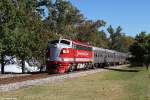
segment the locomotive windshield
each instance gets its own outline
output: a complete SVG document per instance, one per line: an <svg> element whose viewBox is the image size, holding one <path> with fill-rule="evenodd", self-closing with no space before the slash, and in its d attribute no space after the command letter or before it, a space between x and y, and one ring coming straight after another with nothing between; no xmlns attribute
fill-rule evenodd
<svg viewBox="0 0 150 100"><path fill-rule="evenodd" d="M70 45L70 42L65 40L61 40L60 43L68 45Z"/></svg>
<svg viewBox="0 0 150 100"><path fill-rule="evenodd" d="M65 40L54 40L48 43L52 44L56 44L60 42L58 41L60 41L61 44L70 45L70 41Z"/></svg>
<svg viewBox="0 0 150 100"><path fill-rule="evenodd" d="M53 40L55 41L51 41L50 44L55 44L59 43L59 40Z"/></svg>

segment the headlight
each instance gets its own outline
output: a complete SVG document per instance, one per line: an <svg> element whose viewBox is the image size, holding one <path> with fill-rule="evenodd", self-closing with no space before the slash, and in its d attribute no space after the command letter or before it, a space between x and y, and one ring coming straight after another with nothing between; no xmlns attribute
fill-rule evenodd
<svg viewBox="0 0 150 100"><path fill-rule="evenodd" d="M69 50L65 49L64 48L62 52L65 53L69 53Z"/></svg>

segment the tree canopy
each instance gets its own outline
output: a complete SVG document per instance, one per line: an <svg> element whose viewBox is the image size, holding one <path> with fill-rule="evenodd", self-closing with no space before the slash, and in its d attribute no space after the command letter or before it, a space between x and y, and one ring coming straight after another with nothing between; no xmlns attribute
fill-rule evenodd
<svg viewBox="0 0 150 100"><path fill-rule="evenodd" d="M0 3L0 50L1 60L2 68L1 66L2 72L3 74L4 72L4 57L7 55L15 55L20 59L22 60L22 66L24 66L24 61L29 58L31 57L35 57L37 59L43 64L45 63L45 49L46 51L48 41L62 37L72 39L81 40L79 41L89 42L91 45L105 48L112 49L123 52L128 52L128 48L133 42L134 41L132 37L127 36L123 33L123 29L119 25L115 30L111 25L107 28L107 32L106 29L105 31L107 22L101 19L95 20L87 20L85 16L81 12L80 10L73 5L70 1L64 0L1 0ZM46 13L47 14L49 15L45 17ZM144 40L140 40L138 41L142 41Z"/></svg>
<svg viewBox="0 0 150 100"><path fill-rule="evenodd" d="M131 62L134 63L139 64L141 66L142 65L146 65L147 68L147 70L150 62L150 35L146 34L146 32L143 32L139 33L137 36L136 34L135 41L130 47L129 50L131 52L132 56Z"/></svg>

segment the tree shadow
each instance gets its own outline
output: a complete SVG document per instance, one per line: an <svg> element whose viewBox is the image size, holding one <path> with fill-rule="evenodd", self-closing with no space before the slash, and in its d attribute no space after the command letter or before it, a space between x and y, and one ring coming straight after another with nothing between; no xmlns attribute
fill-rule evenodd
<svg viewBox="0 0 150 100"><path fill-rule="evenodd" d="M105 67L104 69L116 71L123 72L138 72L142 70L136 69L124 69L112 68L106 67L108 68Z"/></svg>

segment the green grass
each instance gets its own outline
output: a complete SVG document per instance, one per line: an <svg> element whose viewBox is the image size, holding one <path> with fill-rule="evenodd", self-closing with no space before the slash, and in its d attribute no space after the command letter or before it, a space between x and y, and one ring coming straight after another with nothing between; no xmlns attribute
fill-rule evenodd
<svg viewBox="0 0 150 100"><path fill-rule="evenodd" d="M118 71L112 70L108 72L103 72L78 78L66 80L65 82L53 84L48 84L40 86L34 86L27 88L20 89L16 91L7 92L3 93L0 93L0 100L4 100L6 98L15 98L18 100L148 100L148 85L149 83L148 74L150 74L150 71L146 71L146 70L141 68L137 68L137 72L132 70L135 70L133 69L126 68Z"/></svg>

